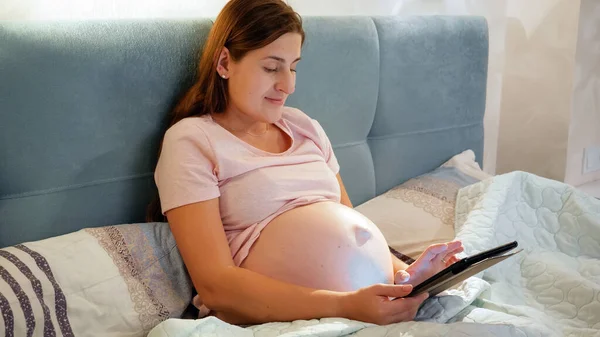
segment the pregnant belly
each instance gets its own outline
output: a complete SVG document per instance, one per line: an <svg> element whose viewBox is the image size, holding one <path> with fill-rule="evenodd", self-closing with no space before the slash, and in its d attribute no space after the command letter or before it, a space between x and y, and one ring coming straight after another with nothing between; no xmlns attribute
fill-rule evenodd
<svg viewBox="0 0 600 337"><path fill-rule="evenodd" d="M391 256L386 242L381 232L370 220L351 208L335 202L321 202L289 210L273 219L263 230L241 266L279 280L307 287L337 291L351 291L377 283L393 283L393 270Z"/></svg>

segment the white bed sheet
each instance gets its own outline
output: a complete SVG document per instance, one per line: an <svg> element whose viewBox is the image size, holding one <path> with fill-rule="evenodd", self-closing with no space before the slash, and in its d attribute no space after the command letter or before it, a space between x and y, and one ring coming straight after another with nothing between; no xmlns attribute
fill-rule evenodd
<svg viewBox="0 0 600 337"><path fill-rule="evenodd" d="M600 201L565 184L522 172L503 174L459 190L456 208L456 237L464 242L465 254L470 255L516 239L523 252L465 281L457 287L426 301L417 315L417 321L380 326L339 318L264 324L243 328L230 325L212 317L196 320L169 319L151 330L150 337L235 336L409 336L413 337L428 336L600 336Z"/></svg>

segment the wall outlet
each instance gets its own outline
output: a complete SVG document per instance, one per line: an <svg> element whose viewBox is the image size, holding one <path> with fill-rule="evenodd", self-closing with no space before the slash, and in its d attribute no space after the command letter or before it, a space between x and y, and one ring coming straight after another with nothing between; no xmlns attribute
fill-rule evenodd
<svg viewBox="0 0 600 337"><path fill-rule="evenodd" d="M600 170L600 146L594 146L585 148L584 153L583 174L589 173L595 171Z"/></svg>

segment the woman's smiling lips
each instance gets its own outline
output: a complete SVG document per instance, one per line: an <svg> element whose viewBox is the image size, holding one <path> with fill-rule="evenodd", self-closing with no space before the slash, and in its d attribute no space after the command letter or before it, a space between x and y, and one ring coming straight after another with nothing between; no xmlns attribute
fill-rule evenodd
<svg viewBox="0 0 600 337"><path fill-rule="evenodd" d="M282 98L278 99L266 97L266 100L273 104L278 105L283 105L284 103L284 99Z"/></svg>

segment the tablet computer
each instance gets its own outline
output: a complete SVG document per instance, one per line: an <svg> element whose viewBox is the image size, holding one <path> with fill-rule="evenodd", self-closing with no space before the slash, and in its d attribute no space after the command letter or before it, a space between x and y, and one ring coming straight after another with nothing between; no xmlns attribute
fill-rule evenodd
<svg viewBox="0 0 600 337"><path fill-rule="evenodd" d="M511 253L507 253L518 246L517 241L508 243L460 260L441 271L418 285L414 286L413 290L406 297L416 296L424 292L429 293L430 298L468 278L520 252L521 250Z"/></svg>

